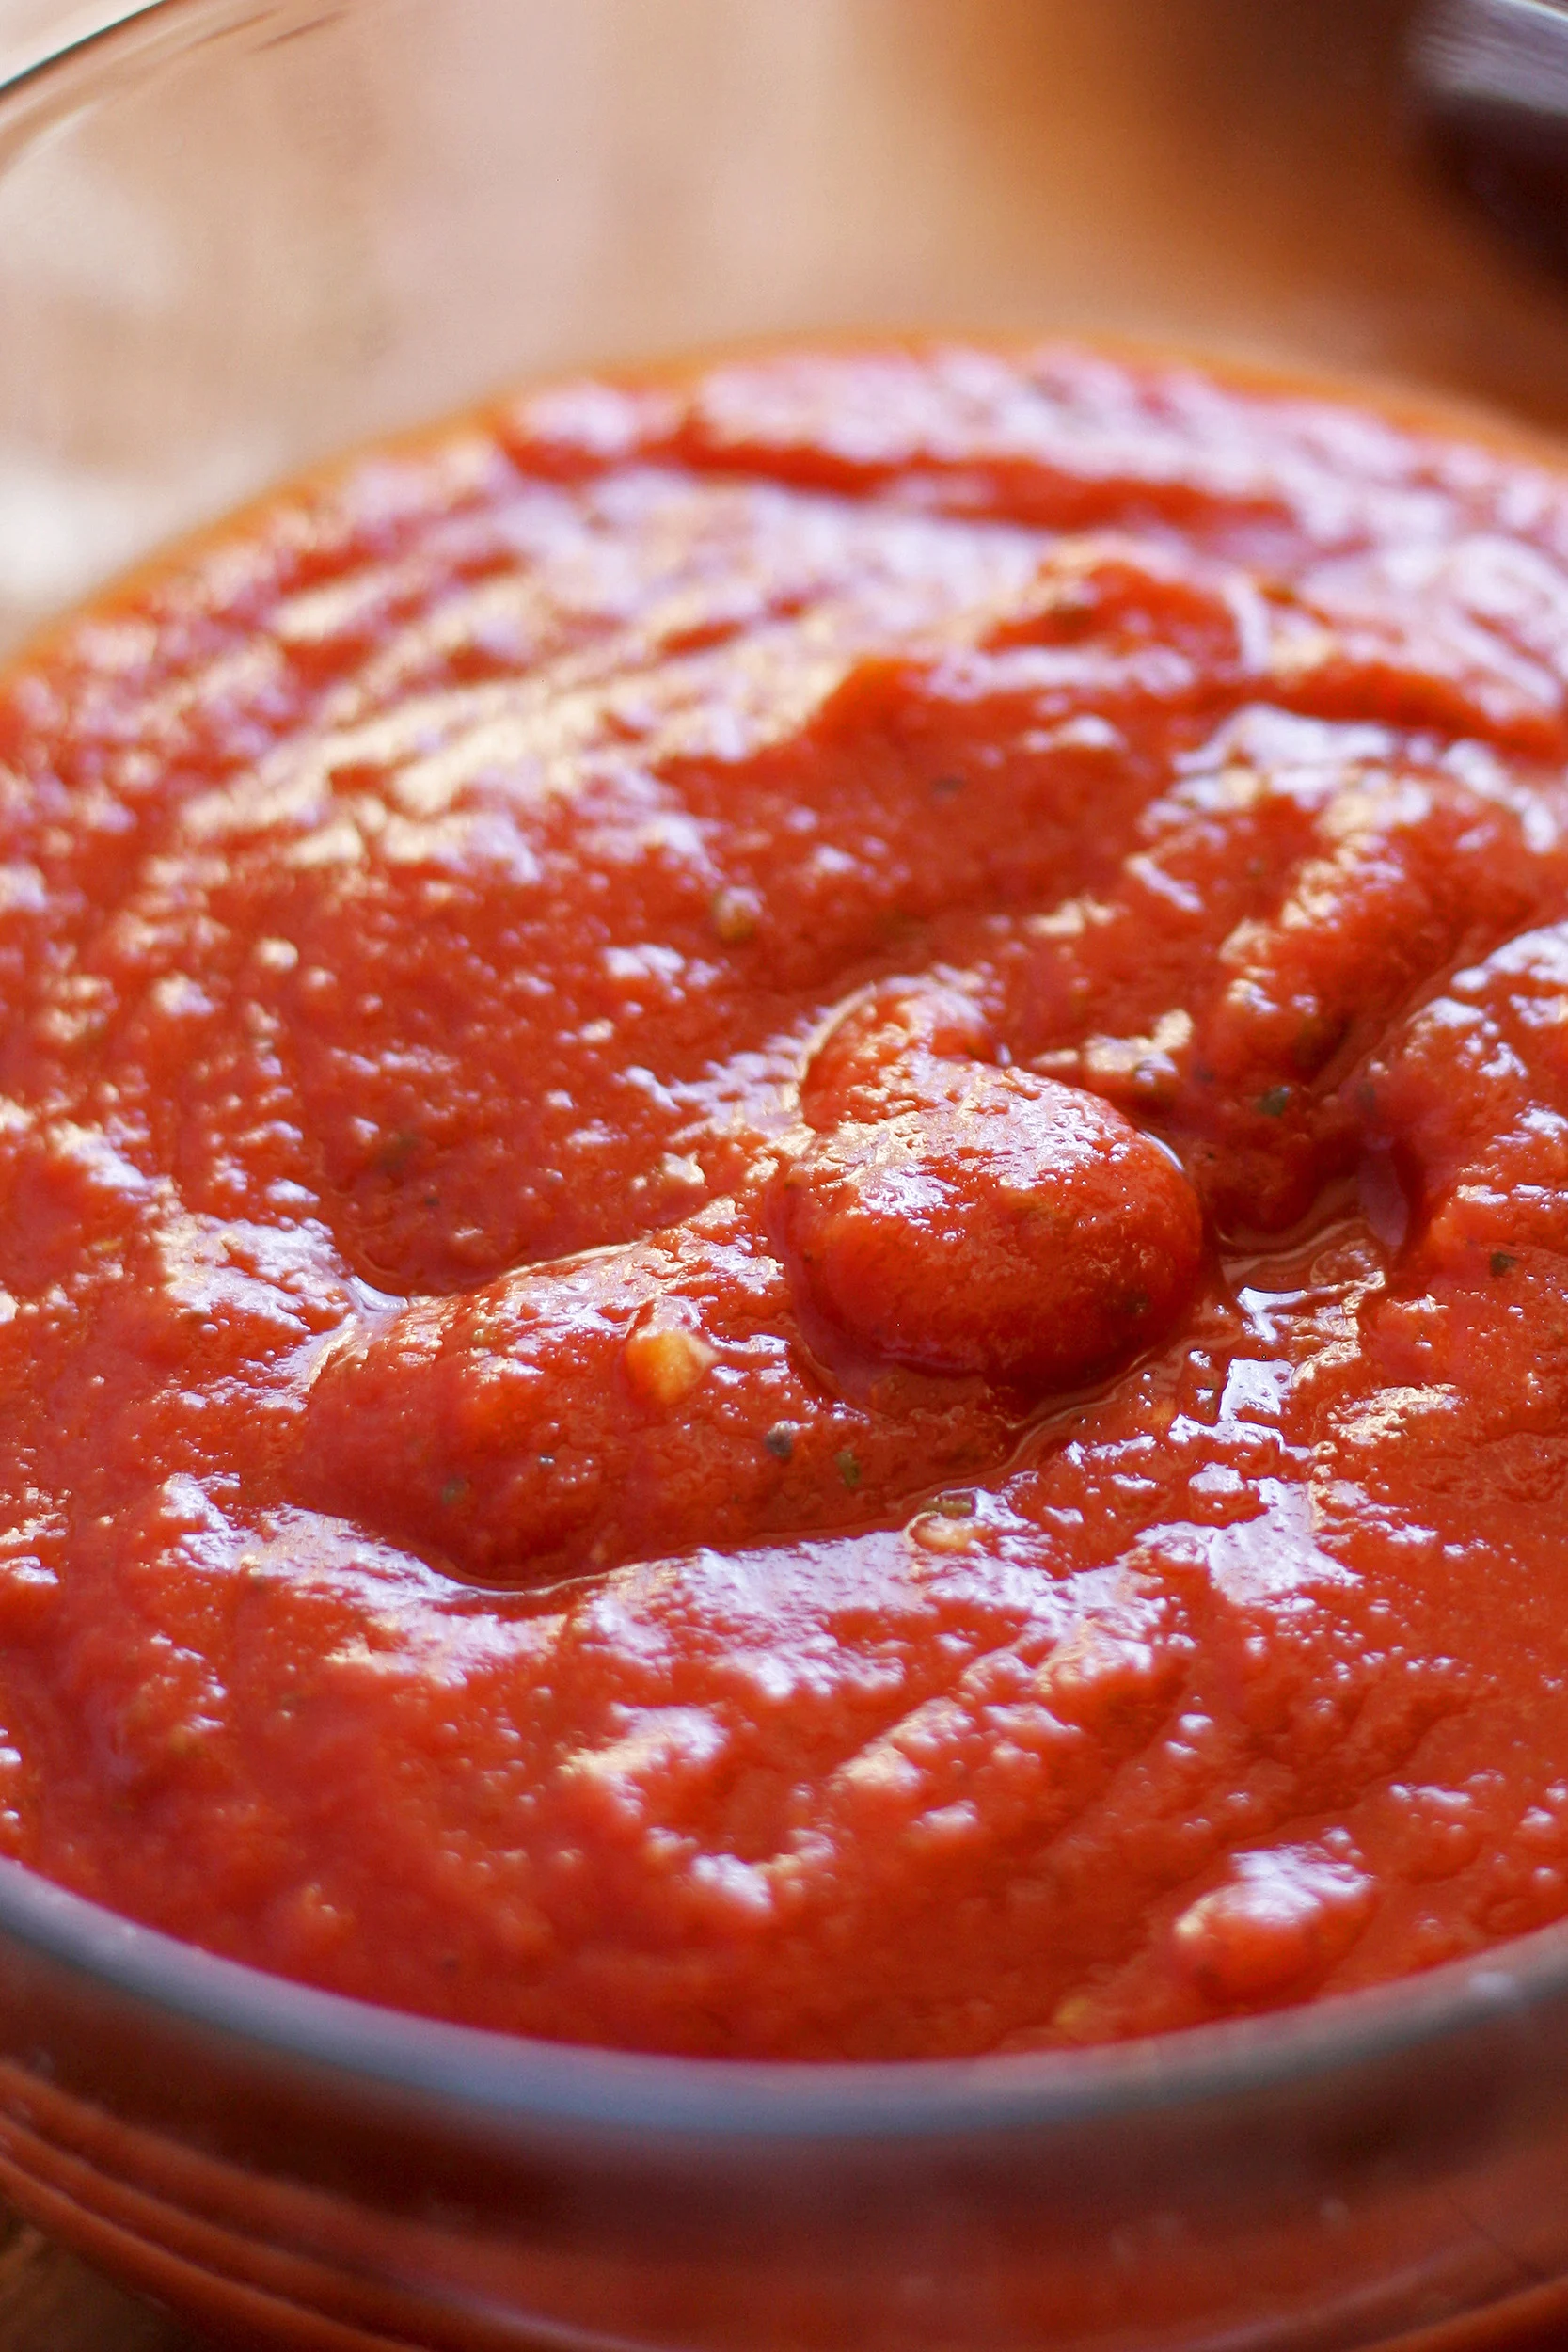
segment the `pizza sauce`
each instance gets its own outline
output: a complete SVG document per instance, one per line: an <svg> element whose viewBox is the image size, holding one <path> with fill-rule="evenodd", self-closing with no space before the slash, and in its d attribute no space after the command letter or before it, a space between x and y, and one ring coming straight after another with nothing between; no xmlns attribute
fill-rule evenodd
<svg viewBox="0 0 1568 2352"><path fill-rule="evenodd" d="M1539 464L1313 394L1083 352L927 348L736 361L680 378L554 388L282 493L62 625L0 684L0 1847L67 1886L214 1950L347 1993L495 2027L649 2049L798 2057L942 2056L1137 2035L1417 1971L1568 1914L1568 485Z"/></svg>

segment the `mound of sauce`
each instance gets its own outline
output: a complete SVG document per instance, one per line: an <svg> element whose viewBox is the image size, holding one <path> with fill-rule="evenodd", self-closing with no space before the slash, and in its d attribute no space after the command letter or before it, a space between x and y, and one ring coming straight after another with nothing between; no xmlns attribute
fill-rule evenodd
<svg viewBox="0 0 1568 2352"><path fill-rule="evenodd" d="M1568 484L1535 464L1313 395L1060 348L1022 356L950 348L762 358L640 386L562 386L280 495L65 624L0 684L0 1846L69 1887L216 1950L351 1994L508 2029L648 2049L801 2057L969 2054L1132 2036L1415 1972L1568 1913Z"/></svg>

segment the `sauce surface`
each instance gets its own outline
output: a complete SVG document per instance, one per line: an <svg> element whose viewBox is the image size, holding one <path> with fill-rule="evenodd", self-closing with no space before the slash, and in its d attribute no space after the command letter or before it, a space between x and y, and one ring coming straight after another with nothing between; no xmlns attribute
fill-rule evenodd
<svg viewBox="0 0 1568 2352"><path fill-rule="evenodd" d="M1417 1971L1568 1913L1568 484L1536 466L1316 397L1059 348L1022 357L951 347L736 362L678 382L561 387L281 495L66 624L0 684L0 1849L118 1910L258 1964L366 1997L515 2030L651 2049L805 2057L970 2054L1142 2034Z"/></svg>

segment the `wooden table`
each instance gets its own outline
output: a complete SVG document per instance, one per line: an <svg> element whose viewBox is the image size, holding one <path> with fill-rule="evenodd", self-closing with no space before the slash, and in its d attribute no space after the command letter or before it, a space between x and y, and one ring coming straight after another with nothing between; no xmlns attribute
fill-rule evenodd
<svg viewBox="0 0 1568 2352"><path fill-rule="evenodd" d="M198 2352L195 2339L156 2312L129 2297L0 2205L0 2344L7 2352Z"/></svg>
<svg viewBox="0 0 1568 2352"><path fill-rule="evenodd" d="M974 251L974 207L984 207L996 271L1018 273L1020 252L1069 218L1085 320L1096 316L1097 275L1218 343L1313 354L1331 369L1409 374L1568 432L1568 291L1537 275L1449 198L1414 152L1402 117L1400 56L1409 0L889 0L877 71L886 74L888 114L906 125L912 107L930 137L931 282L950 316L943 230ZM194 2352L192 2337L119 2292L0 2207L0 2352ZM0 0L0 72L43 48L52 26L71 35L117 11L110 0ZM911 69L898 35L913 14L945 22ZM840 122L824 135L843 145L865 126Z"/></svg>

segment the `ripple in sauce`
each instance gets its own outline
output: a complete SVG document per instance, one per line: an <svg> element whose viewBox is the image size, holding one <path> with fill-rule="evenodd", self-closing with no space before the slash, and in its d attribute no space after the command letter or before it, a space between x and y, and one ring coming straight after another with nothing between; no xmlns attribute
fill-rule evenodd
<svg viewBox="0 0 1568 2352"><path fill-rule="evenodd" d="M65 624L0 679L0 1845L66 1885L219 1951L349 1993L508 2029L650 2049L810 2057L964 2054L1133 2036L1421 1970L1568 1912L1568 485L1541 467L1315 396L1057 347L1024 357L949 347L762 358L673 381L554 388L281 494Z"/></svg>

